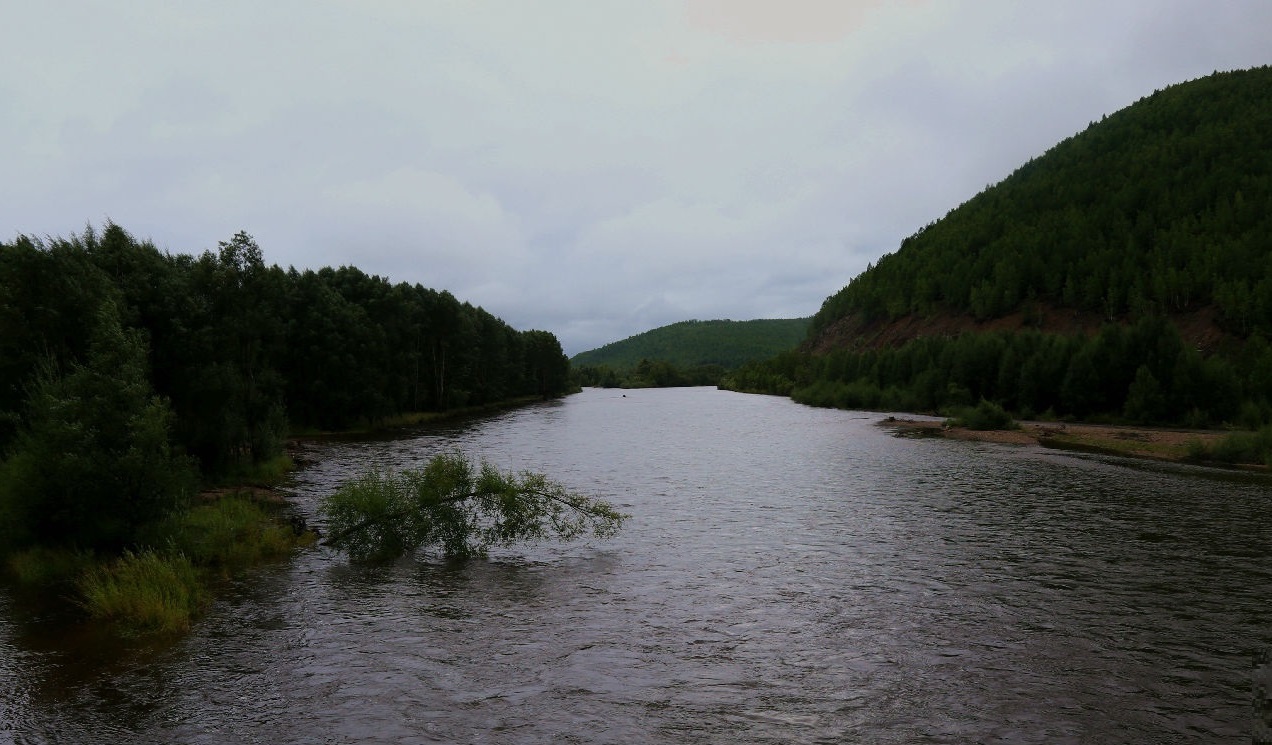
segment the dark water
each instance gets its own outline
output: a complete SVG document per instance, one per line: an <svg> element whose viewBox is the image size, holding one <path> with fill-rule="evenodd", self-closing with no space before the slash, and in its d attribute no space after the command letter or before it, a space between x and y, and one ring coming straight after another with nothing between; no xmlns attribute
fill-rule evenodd
<svg viewBox="0 0 1272 745"><path fill-rule="evenodd" d="M345 477L373 465L410 466L440 450L461 449L508 469L533 469L620 505L633 516L619 538L601 543L534 546L459 565L415 559L387 567L355 567L322 548L260 571L222 595L192 635L174 642L121 643L57 625L23 599L0 593L0 741L87 743L560 743L1066 743L1250 742L1252 655L1272 645L1272 491L1267 480L1002 446L893 438L873 424L880 416L803 408L786 400L697 389L628 392L598 391L408 438L308 445L318 464L300 473L293 489L298 509L312 516L317 499Z"/></svg>

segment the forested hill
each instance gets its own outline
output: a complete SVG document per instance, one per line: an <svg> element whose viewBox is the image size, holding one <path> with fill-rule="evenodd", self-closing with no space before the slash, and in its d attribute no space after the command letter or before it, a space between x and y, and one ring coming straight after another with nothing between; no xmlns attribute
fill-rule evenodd
<svg viewBox="0 0 1272 745"><path fill-rule="evenodd" d="M790 394L795 401L824 406L911 411L956 411L983 401L1018 415L1197 426L1228 424L1265 429L1267 459L1272 463L1272 142L1272 67L1212 75L1157 92L1069 138L912 236L826 301L813 320L809 343L794 352L735 371L720 384L738 390Z"/></svg>
<svg viewBox="0 0 1272 745"><path fill-rule="evenodd" d="M809 318L795 319L765 319L745 321L719 320L704 321L694 320L680 322L654 329L574 356L571 363L582 366L605 366L622 370L634 369L642 360L658 360L683 368L715 365L729 370L747 362L764 359L795 347L808 336Z"/></svg>
<svg viewBox="0 0 1272 745"><path fill-rule="evenodd" d="M815 346L823 350L862 343L864 333L893 345L935 330L923 320L940 320L940 331L973 327L994 319L1010 319L1016 325L1044 327L1059 320L1127 321L1153 316L1170 317L1191 336L1221 333L1237 338L1272 330L1272 67L1216 74L1158 91L1064 141L912 236L829 299L813 319Z"/></svg>

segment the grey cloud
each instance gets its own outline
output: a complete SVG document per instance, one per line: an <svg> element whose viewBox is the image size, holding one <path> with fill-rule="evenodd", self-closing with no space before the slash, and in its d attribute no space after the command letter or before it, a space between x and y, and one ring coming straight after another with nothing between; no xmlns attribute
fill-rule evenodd
<svg viewBox="0 0 1272 745"><path fill-rule="evenodd" d="M857 3L844 15L808 0L766 39L763 26L691 22L677 1L616 6L589 2L481 5L307 3L186 5L154 2L111 9L86 4L75 13L31 3L16 9L0 80L0 137L13 146L0 152L0 234L65 234L107 217L173 251L198 252L244 228L258 237L269 261L301 267L353 264L371 273L448 290L522 328L547 328L573 353L683 318L752 318L809 314L878 255L1054 143L1159 87L1219 70L1268 63L1272 4L1251 0L1026 4L1005 1Z"/></svg>

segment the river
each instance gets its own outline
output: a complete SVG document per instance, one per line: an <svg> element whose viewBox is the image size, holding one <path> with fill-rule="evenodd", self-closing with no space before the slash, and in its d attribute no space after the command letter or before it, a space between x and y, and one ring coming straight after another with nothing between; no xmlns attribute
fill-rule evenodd
<svg viewBox="0 0 1272 745"><path fill-rule="evenodd" d="M478 419L373 439L308 441L303 452L312 461L288 487L297 510L314 521L318 500L343 479L373 466L407 468L440 451L460 450L509 470L534 470L619 506L632 517L616 539L499 550L488 559L456 563L419 555L388 566L357 566L321 546L257 571L223 591L191 634L176 640L116 640L65 622L8 591L0 592L0 739L21 743L1094 743L1250 742L1253 654L1272 646L1272 490L1266 477L1002 445L893 437L875 424L883 415L807 408L784 399L699 389L599 390Z"/></svg>

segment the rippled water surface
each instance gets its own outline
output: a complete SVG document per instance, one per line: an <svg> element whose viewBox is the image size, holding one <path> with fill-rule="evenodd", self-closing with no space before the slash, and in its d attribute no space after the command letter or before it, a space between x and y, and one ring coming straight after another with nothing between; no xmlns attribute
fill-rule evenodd
<svg viewBox="0 0 1272 745"><path fill-rule="evenodd" d="M780 399L700 389L595 391L491 417L390 439L308 443L313 465L299 473L292 489L297 510L313 518L317 501L346 477L374 465L408 467L441 450L461 449L506 469L532 469L619 505L633 517L616 540L528 547L451 565L420 556L388 567L359 567L320 547L256 573L224 592L192 634L174 642L117 642L49 617L26 598L0 592L0 737L23 743L427 743L688 743L1249 742L1252 654L1272 645L1272 492L1266 479L1004 446L896 438L874 425L880 415L811 409Z"/></svg>

